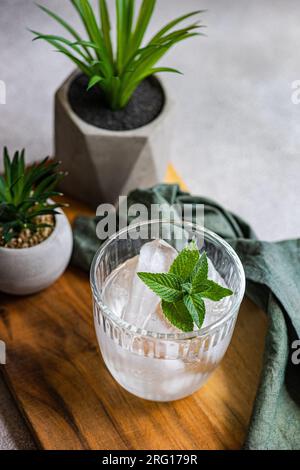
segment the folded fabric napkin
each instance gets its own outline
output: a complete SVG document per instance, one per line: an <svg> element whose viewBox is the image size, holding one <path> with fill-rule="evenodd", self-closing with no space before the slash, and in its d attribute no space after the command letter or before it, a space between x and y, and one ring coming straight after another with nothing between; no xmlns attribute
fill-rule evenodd
<svg viewBox="0 0 300 470"><path fill-rule="evenodd" d="M205 226L227 240L237 252L243 264L247 280L246 295L267 312L269 322L265 348L263 370L247 437L244 449L300 449L300 365L292 363L292 343L300 337L300 239L273 243L259 241L248 224L213 201L202 197L192 196L181 191L177 185L162 184L147 190L136 190L129 195L128 204L143 203L148 207L152 204L172 204L204 204ZM88 271L94 255L101 243L96 236L97 219L80 217L75 222L74 235L75 243L73 263Z"/></svg>

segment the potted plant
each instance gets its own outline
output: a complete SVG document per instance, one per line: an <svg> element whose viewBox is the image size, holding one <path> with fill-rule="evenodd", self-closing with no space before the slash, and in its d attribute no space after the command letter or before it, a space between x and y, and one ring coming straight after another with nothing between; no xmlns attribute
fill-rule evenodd
<svg viewBox="0 0 300 470"><path fill-rule="evenodd" d="M56 93L55 104L55 150L56 158L63 161L70 173L70 178L63 183L63 190L95 206L102 202L114 202L120 194L125 194L137 187L151 186L164 178L169 152L170 137L169 132L173 122L169 119L170 101L167 92L161 80L155 77L155 73L164 72L181 73L173 68L157 66L157 62L176 44L186 39L200 34L198 30L202 26L197 22L184 27L178 25L202 11L197 11L186 14L172 21L162 28L147 44L142 44L156 4L156 0L143 0L138 15L136 11L135 0L116 0L116 24L117 36L115 49L112 42L110 19L106 0L99 0L99 18L88 0L70 0L84 26L87 35L85 39L67 22L44 6L39 7L61 25L70 35L69 39L63 36L42 34L34 31L35 39L45 40L70 59L81 70L73 73Z"/></svg>
<svg viewBox="0 0 300 470"><path fill-rule="evenodd" d="M64 173L57 171L58 163L49 163L47 158L40 163L25 169L25 152L16 152L12 160L6 148L4 148L4 176L0 178L0 291L11 294L22 295L35 293L49 286L61 275L67 266L71 257L73 241L71 228L67 218L62 210L63 204L52 202L51 197L62 196L55 189L58 182L63 179Z"/></svg>

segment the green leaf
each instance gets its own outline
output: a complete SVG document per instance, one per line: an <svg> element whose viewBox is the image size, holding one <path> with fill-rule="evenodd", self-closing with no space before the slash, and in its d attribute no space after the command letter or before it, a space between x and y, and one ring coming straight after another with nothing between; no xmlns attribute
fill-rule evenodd
<svg viewBox="0 0 300 470"><path fill-rule="evenodd" d="M117 24L117 65L119 73L122 73L124 63L125 53L127 45L127 17L126 15L127 11L126 0L116 0Z"/></svg>
<svg viewBox="0 0 300 470"><path fill-rule="evenodd" d="M168 302L174 302L180 300L183 296L180 279L173 274L161 274L145 273L139 272L141 273L137 273L139 278L156 294L162 299Z"/></svg>
<svg viewBox="0 0 300 470"><path fill-rule="evenodd" d="M138 273L139 278L154 292L162 299L162 306L164 314L171 323L183 331L192 331L194 322L200 330L202 326L206 312L204 298L218 301L225 297L234 294L231 290L223 287L211 280L208 280L208 260L205 252L200 256L196 243L193 241L179 253L170 268L169 273L165 274L145 273Z"/></svg>
<svg viewBox="0 0 300 470"><path fill-rule="evenodd" d="M135 30L132 37L130 44L130 49L131 53L139 48L141 44L147 29L153 13L156 4L156 0L143 0L140 10Z"/></svg>
<svg viewBox="0 0 300 470"><path fill-rule="evenodd" d="M88 85L87 90L88 91L97 84L103 81L103 77L101 77L96 75L92 77L91 78Z"/></svg>
<svg viewBox="0 0 300 470"><path fill-rule="evenodd" d="M171 67L157 67L157 64L169 50L179 42L198 34L193 31L204 26L197 22L175 30L176 25L193 16L203 11L196 11L183 15L170 22L160 30L145 47L141 47L155 8L156 0L142 0L135 24L134 23L136 0L116 0L116 17L117 43L116 52L114 52L111 35L111 25L108 4L107 0L98 0L100 19L96 17L94 4L88 0L70 0L80 19L87 34L85 39L70 24L58 15L47 8L40 6L42 10L60 25L71 35L71 40L62 36L42 34L34 32L36 39L42 39L54 46L58 52L62 53L70 60L86 75L91 78L96 75L103 78L101 85L105 100L112 110L122 109L127 105L134 92L141 82L153 74L163 72L178 73L182 72ZM17 185L16 192L20 193Z"/></svg>
<svg viewBox="0 0 300 470"><path fill-rule="evenodd" d="M56 47L61 43L66 45L69 47L79 55L87 62L88 62L90 58L83 52L81 50L78 46L79 45L84 45L84 42L80 41L78 41L75 43L61 36L53 35L46 35L33 31L32 32L37 35L36 36L33 41L37 40L42 39L48 42Z"/></svg>
<svg viewBox="0 0 300 470"><path fill-rule="evenodd" d="M149 70L143 75L141 77L142 80L148 77L157 73L162 73L166 72L170 73L174 73L182 75L182 73L178 70L173 68L165 67L156 67L158 68L153 68Z"/></svg>
<svg viewBox="0 0 300 470"><path fill-rule="evenodd" d="M205 12L205 10L197 10L199 11L194 11L192 12L179 17L174 20L170 22L164 27L152 38L151 43L154 43L168 32L178 24L186 19L187 19L198 14Z"/></svg>
<svg viewBox="0 0 300 470"><path fill-rule="evenodd" d="M37 6L56 21L64 28L78 41L82 40L80 36L77 32L72 26L59 16L55 14L55 13L43 6L38 4ZM86 49L85 48L86 53L91 57L90 52Z"/></svg>
<svg viewBox="0 0 300 470"><path fill-rule="evenodd" d="M98 49L98 45L95 43L91 41L81 40L79 41L77 41L73 44L76 45L80 45L84 46L89 47L96 50ZM91 61L94 62L94 61L95 60Z"/></svg>
<svg viewBox="0 0 300 470"><path fill-rule="evenodd" d="M136 65L138 61L139 61L146 56L147 57L149 57L152 53L152 52L157 50L161 46L153 45L149 45L147 46L146 46L136 50L133 54L129 56L123 70L123 74L127 72L133 71L136 69Z"/></svg>
<svg viewBox="0 0 300 470"><path fill-rule="evenodd" d="M91 74L91 72L88 66L84 63L78 59L70 53L65 50L62 50L59 46L58 48L58 52L62 53L67 56L70 60L76 64L80 70L88 76L92 75Z"/></svg>
<svg viewBox="0 0 300 470"><path fill-rule="evenodd" d="M62 195L54 191L52 191L64 174L57 171L58 163L49 163L47 158L40 163L34 165L26 169L25 164L25 150L15 152L14 157L10 158L7 148L4 148L4 167L5 173L4 178L0 177L0 226L3 230L2 237L7 243L13 237L18 235L22 229L28 226L35 227L37 222L34 218L38 215L49 214L54 215L58 212L54 209L64 206L61 204L47 204L45 200L53 195Z"/></svg>
<svg viewBox="0 0 300 470"><path fill-rule="evenodd" d="M197 29L204 28L204 25L201 25L197 23L195 23L184 28L177 30L176 30L169 34L158 39L154 42L151 42L150 45L158 45L156 46L162 45L166 45L172 43L176 40L183 38L188 34Z"/></svg>
<svg viewBox="0 0 300 470"><path fill-rule="evenodd" d="M183 73L176 69L168 67L158 67L150 70L151 75L152 74L164 72L174 73L182 75L182 74Z"/></svg>
<svg viewBox="0 0 300 470"><path fill-rule="evenodd" d="M50 10L43 6L38 4L37 6L43 11L46 13L61 25L76 39L79 40L81 39L79 35L74 28L67 23L67 22Z"/></svg>
<svg viewBox="0 0 300 470"><path fill-rule="evenodd" d="M82 70L85 74L90 75L90 71L88 63L84 62L75 56L65 47L57 40L53 39L53 37L49 35L42 35L36 31L32 31L33 33L37 35L36 39L42 39L44 40L56 48L58 52L62 53L65 55L73 62L78 66L80 70ZM76 44L82 44L82 41L80 41L76 43L71 43L72 45L76 47Z"/></svg>
<svg viewBox="0 0 300 470"><path fill-rule="evenodd" d="M101 22L102 32L105 46L107 50L107 52L110 58L111 62L113 62L113 52L111 38L110 34L111 28L109 15L106 0L99 0L99 6Z"/></svg>
<svg viewBox="0 0 300 470"><path fill-rule="evenodd" d="M90 38L91 42L94 42L98 47L97 53L99 60L105 60L113 73L113 64L111 63L110 56L105 44L101 31L98 26L94 13L89 0L78 0L78 4L80 5L79 11L87 32Z"/></svg>
<svg viewBox="0 0 300 470"><path fill-rule="evenodd" d="M46 209L35 210L31 213L29 214L27 218L29 221L33 219L38 216L47 215L59 215L59 211L55 211L55 207L61 207L61 205L59 204L57 205L52 205L45 208Z"/></svg>
<svg viewBox="0 0 300 470"><path fill-rule="evenodd" d="M111 77L110 82L109 89L110 87L110 92L109 96L111 109L116 111L119 107L119 96L121 84L121 81L119 77Z"/></svg>
<svg viewBox="0 0 300 470"><path fill-rule="evenodd" d="M117 24L117 69L120 76L124 71L124 69L128 60L128 55L131 55L130 50L129 44L131 39L131 34L134 12L135 0L116 0Z"/></svg>
<svg viewBox="0 0 300 470"><path fill-rule="evenodd" d="M163 300L162 303L162 309L164 314L171 324L177 328L184 332L193 332L193 320L187 308L182 300L174 303L169 303Z"/></svg>
<svg viewBox="0 0 300 470"><path fill-rule="evenodd" d="M199 259L195 266L192 276L192 292L201 292L205 286L208 276L208 265L207 256L205 252L204 252Z"/></svg>
<svg viewBox="0 0 300 470"><path fill-rule="evenodd" d="M199 259L199 253L198 249L194 243L190 244L181 251L172 264L169 272L176 275L178 277L184 282L189 280Z"/></svg>
<svg viewBox="0 0 300 470"><path fill-rule="evenodd" d="M208 280L204 288L200 293L202 297L209 299L213 301L219 301L225 297L227 297L233 295L233 291L227 288L223 287L211 280Z"/></svg>
<svg viewBox="0 0 300 470"><path fill-rule="evenodd" d="M201 294L193 294L191 295L185 295L184 298L184 303L188 310L193 320L199 329L200 329L203 323L205 316L205 304L201 296Z"/></svg>
<svg viewBox="0 0 300 470"><path fill-rule="evenodd" d="M135 7L135 0L127 0L127 33L128 41L130 40L131 36L133 23Z"/></svg>
<svg viewBox="0 0 300 470"><path fill-rule="evenodd" d="M15 182L18 176L18 171L19 157L19 153L17 150L14 155L13 159L11 163L11 179L12 183L16 183Z"/></svg>
<svg viewBox="0 0 300 470"><path fill-rule="evenodd" d="M4 201L6 197L6 187L5 182L2 176L0 174L0 203Z"/></svg>
<svg viewBox="0 0 300 470"><path fill-rule="evenodd" d="M22 150L20 154L18 165L17 178L19 181L17 188L17 198L19 198L21 194L22 189L25 176L25 149L22 149Z"/></svg>
<svg viewBox="0 0 300 470"><path fill-rule="evenodd" d="M33 197L40 200L45 197L45 195L44 197L46 190L48 193L49 189L52 189L53 185L56 186L58 182L62 179L63 175L62 173L61 175L49 172L49 176L45 175L39 182L40 183L36 184L33 192Z"/></svg>
<svg viewBox="0 0 300 470"><path fill-rule="evenodd" d="M4 164L5 176L8 187L9 186L12 184L11 165L8 153L8 151L7 147L4 147Z"/></svg>
<svg viewBox="0 0 300 470"><path fill-rule="evenodd" d="M101 47L102 43L102 38L100 30L99 30L95 16L89 0L78 0L78 5L80 5L79 11L86 29L91 41L96 43L97 44Z"/></svg>

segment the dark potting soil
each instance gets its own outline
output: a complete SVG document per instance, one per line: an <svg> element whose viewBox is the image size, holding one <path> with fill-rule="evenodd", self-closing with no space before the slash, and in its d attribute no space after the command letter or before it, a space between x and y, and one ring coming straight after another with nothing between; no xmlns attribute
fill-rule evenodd
<svg viewBox="0 0 300 470"><path fill-rule="evenodd" d="M115 131L120 131L136 129L149 123L155 119L161 112L164 106L165 98L163 90L158 80L154 77L150 77L143 81L136 90L133 95L127 106L121 110L113 111L106 106L101 89L97 85L88 91L87 90L89 79L83 74L79 74L73 81L70 86L68 96L70 104L73 110L81 119L90 124L100 128Z"/></svg>

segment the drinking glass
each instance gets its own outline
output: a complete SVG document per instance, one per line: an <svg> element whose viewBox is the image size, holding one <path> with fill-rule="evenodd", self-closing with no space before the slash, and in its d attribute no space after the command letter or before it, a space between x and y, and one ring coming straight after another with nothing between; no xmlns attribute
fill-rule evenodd
<svg viewBox="0 0 300 470"><path fill-rule="evenodd" d="M91 269L91 284L93 296L95 330L103 359L108 369L117 382L128 391L141 398L157 401L170 401L180 399L193 393L203 385L221 361L230 343L245 288L245 277L243 267L237 255L227 242L211 231L185 222L184 229L186 236L185 244L194 239L201 251L206 251L208 257L227 285L234 293L228 302L222 303L217 318L207 326L189 333L160 333L141 329L121 318L104 301L103 292L106 282L112 272L122 264L139 254L142 246L158 236L172 245L178 247L177 233L182 231L182 224L155 220L145 222L125 228L110 238L99 250L95 256ZM149 236L145 238L136 236L137 230L146 230ZM164 233L168 233L168 238L164 237Z"/></svg>

